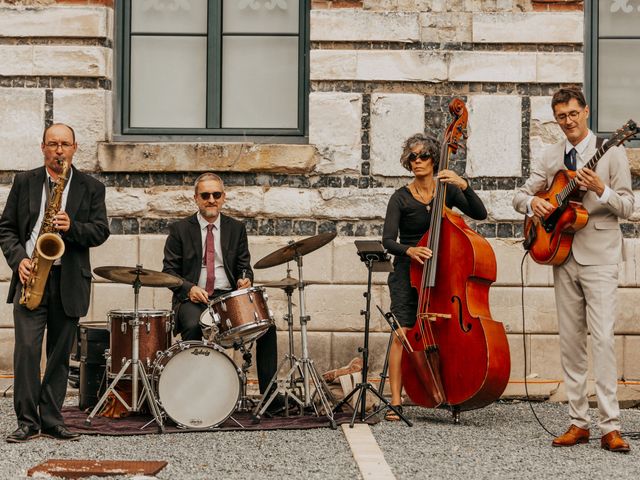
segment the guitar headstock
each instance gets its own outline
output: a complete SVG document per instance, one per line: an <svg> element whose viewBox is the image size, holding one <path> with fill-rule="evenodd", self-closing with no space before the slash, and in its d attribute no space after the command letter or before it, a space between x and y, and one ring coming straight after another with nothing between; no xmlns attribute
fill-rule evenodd
<svg viewBox="0 0 640 480"><path fill-rule="evenodd" d="M622 145L626 141L639 133L640 133L638 126L635 121L629 120L619 129L613 134L607 142L607 146L617 146Z"/></svg>

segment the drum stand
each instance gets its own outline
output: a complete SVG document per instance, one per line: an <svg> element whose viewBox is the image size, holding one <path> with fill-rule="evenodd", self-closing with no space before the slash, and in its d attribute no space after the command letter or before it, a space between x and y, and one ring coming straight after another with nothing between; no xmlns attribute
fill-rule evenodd
<svg viewBox="0 0 640 480"><path fill-rule="evenodd" d="M254 343L251 343L246 347L244 341L234 345L233 347L242 352L243 360L242 369L241 395L237 410L237 411L246 412L252 411L255 405L255 401L247 396L247 373L252 363L252 356L251 349Z"/></svg>
<svg viewBox="0 0 640 480"><path fill-rule="evenodd" d="M379 241L355 241L359 256L366 265L368 270L367 290L364 294L366 301L366 309L359 312L365 317L364 346L358 349L362 354L363 359L362 380L349 394L336 404L334 411L338 411L343 405L347 404L352 397L357 394L357 399L350 424L352 429L359 412L359 422L364 422L384 409L390 408L410 427L412 423L375 389L372 384L368 382L369 339L371 304L372 275L373 271L389 271L390 267L388 256ZM366 402L367 392L373 393L384 406L367 415L366 410Z"/></svg>
<svg viewBox="0 0 640 480"><path fill-rule="evenodd" d="M254 412L254 419L258 422L271 403L279 393L284 395L288 405L288 397L292 398L300 407L302 414L305 408L312 408L316 415L320 417L320 412L313 399L317 396L324 414L328 418L332 429L337 428L331 404L334 400L333 396L321 375L318 372L308 354L307 333L307 324L311 318L305 314L303 268L302 255L296 252L294 258L298 266L298 282L302 356L299 360L293 354L284 356L276 372ZM289 299L289 333L290 351L293 351L293 342L291 300L292 290L287 292ZM286 363L289 363L289 370L283 379L278 380L278 374ZM299 398L296 385L299 381L301 377L303 389L301 398ZM310 385L311 381L315 388L314 394L310 395ZM295 377L297 372L300 377ZM273 385L277 387L272 390Z"/></svg>
<svg viewBox="0 0 640 480"><path fill-rule="evenodd" d="M85 425L91 425L91 420L100 410L111 392L116 397L129 412L139 412L144 401L146 400L150 408L150 410L161 432L164 432L164 426L161 412L155 400L147 374L142 363L139 359L139 331L140 323L138 309L139 290L142 285L138 273L133 283L134 293L134 318L130 322L132 329L132 358L128 359L104 393L85 421ZM123 377L130 365L132 368L131 378L132 388L132 395L131 406L125 401L115 388L118 383ZM138 390L138 382L139 378L142 382L142 392L140 396ZM137 265L136 269L141 271L142 265Z"/></svg>

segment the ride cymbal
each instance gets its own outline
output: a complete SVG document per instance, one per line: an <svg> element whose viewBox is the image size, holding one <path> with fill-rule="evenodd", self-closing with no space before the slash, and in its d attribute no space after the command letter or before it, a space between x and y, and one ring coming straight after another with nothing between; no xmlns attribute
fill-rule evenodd
<svg viewBox="0 0 640 480"><path fill-rule="evenodd" d="M182 284L182 280L175 276L167 273L146 269L136 267L116 266L105 266L98 267L93 270L95 274L106 279L114 282L133 285L137 278L142 286L155 287L177 287Z"/></svg>
<svg viewBox="0 0 640 480"><path fill-rule="evenodd" d="M269 268L275 266L288 262L298 257L303 256L316 250L330 242L336 236L336 232L326 232L291 243L269 254L258 261L253 267L257 269Z"/></svg>

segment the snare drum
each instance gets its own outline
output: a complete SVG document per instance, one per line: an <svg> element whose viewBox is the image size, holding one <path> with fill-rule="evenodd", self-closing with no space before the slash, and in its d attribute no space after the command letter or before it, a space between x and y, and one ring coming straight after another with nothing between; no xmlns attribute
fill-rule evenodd
<svg viewBox="0 0 640 480"><path fill-rule="evenodd" d="M139 359L146 371L150 372L158 354L168 349L171 344L171 334L173 322L173 312L166 310L139 310ZM132 356L132 335L133 329L130 323L135 317L133 310L113 310L108 313L108 327L110 331L110 348L107 360L107 368L110 377L114 377L118 374L122 367ZM131 374L131 366L129 366L124 377L129 378Z"/></svg>
<svg viewBox="0 0 640 480"><path fill-rule="evenodd" d="M209 308L203 311L200 318L200 324L205 330L210 329L209 340L219 344L226 348L233 347L235 343L250 343L262 335L274 322L273 315L267 304L268 297L263 287L253 287L245 289L237 290L217 298L210 304Z"/></svg>
<svg viewBox="0 0 640 480"><path fill-rule="evenodd" d="M241 372L220 346L204 341L185 341L174 345L158 357L153 367L152 382L154 393L161 407L168 417L182 427L203 429L217 426L222 423L234 412L239 401L241 390Z"/></svg>

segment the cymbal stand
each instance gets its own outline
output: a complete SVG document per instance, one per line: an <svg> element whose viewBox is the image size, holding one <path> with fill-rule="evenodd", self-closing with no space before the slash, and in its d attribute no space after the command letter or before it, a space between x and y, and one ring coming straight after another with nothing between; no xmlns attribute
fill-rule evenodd
<svg viewBox="0 0 640 480"><path fill-rule="evenodd" d="M279 392L289 396L298 403L302 411L306 408L312 408L317 416L321 414L313 399L317 396L325 416L328 418L332 430L337 428L331 404L334 399L328 387L314 365L313 360L309 359L307 337L307 324L311 318L306 315L305 306L303 270L303 256L297 250L294 258L298 266L298 277L299 303L302 355L299 359L292 355L289 361L293 360L289 370L283 380L277 380L278 373L283 365L287 360L286 356L266 390L269 397L266 402L264 396L254 413L254 418L258 421ZM301 399L296 394L295 389L296 379L294 375L296 371L301 375L303 387ZM310 392L311 382L316 389L312 397ZM271 388L275 383L279 387L269 394Z"/></svg>
<svg viewBox="0 0 640 480"><path fill-rule="evenodd" d="M140 272L138 271L135 279L133 283L134 295L134 319L129 321L132 328L132 358L127 360L102 396L85 421L85 425L90 425L92 419L100 410L108 397L109 393L113 394L129 412L139 412L145 399L150 407L150 410L161 432L164 432L164 428L162 416L158 405L155 400L147 374L142 363L139 358L139 329L140 325L139 312L139 292L141 287ZM132 397L130 405L125 401L115 388L119 381L122 379L131 364ZM142 394L139 396L138 385L139 378L142 382ZM141 270L143 265L137 264L136 270Z"/></svg>
<svg viewBox="0 0 640 480"><path fill-rule="evenodd" d="M389 264L389 258L379 242L364 241L362 248L356 240L359 256L366 265L368 270L368 275L367 290L363 295L366 299L366 309L359 312L365 317L364 346L358 349L362 354L363 359L362 380L354 389L335 405L334 411L338 411L342 406L348 404L349 400L355 395L357 395L357 399L350 424L352 429L359 412L359 421L364 422L369 418L375 415L384 408L391 408L409 427L413 424L394 406L377 390L373 386L368 380L369 336L370 327L371 305L372 275L374 268L377 264ZM366 412L366 402L367 392L372 393L385 405L367 416Z"/></svg>

